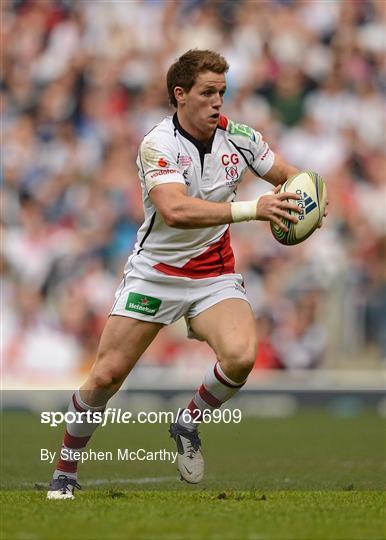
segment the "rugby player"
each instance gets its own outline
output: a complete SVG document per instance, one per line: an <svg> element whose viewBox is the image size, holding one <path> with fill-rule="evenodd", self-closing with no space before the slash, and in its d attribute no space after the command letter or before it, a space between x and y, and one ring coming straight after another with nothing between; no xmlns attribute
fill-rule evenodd
<svg viewBox="0 0 386 540"><path fill-rule="evenodd" d="M177 422L171 425L170 432L177 445L179 470L182 478L191 483L198 483L203 477L204 463L197 429L202 411L213 411L237 393L245 383L255 361L257 343L254 317L244 289L242 275L235 273L235 262L230 240L230 223L253 220L271 221L287 231L283 219L296 223L298 219L288 211L300 211L294 201L298 196L291 193L279 193L280 187L289 177L300 171L272 152L260 133L250 127L238 124L221 114L226 85L227 62L219 53L206 50L189 50L168 69L167 88L170 102L177 109L174 115L166 118L146 135L139 148L137 163L142 190L145 219L139 230L136 245L125 266L123 279L116 293L115 301L101 337L96 359L86 382L72 395L69 411L102 411L110 397L116 393L133 367L163 326L185 317L189 337L206 341L216 354L217 362L205 374L201 385ZM77 483L77 462L59 459L47 495L49 499L71 499ZM235 202L237 188L246 169L275 186L274 190L253 200ZM84 448L98 424L85 423L67 425L62 447L79 450Z"/></svg>

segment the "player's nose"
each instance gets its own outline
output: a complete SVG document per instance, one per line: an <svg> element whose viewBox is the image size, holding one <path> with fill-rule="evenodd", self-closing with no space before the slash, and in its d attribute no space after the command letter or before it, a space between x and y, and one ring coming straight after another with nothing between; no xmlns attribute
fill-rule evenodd
<svg viewBox="0 0 386 540"><path fill-rule="evenodd" d="M213 104L212 104L214 108L218 109L222 106L223 102L223 97L219 94L220 93L216 94L215 100Z"/></svg>

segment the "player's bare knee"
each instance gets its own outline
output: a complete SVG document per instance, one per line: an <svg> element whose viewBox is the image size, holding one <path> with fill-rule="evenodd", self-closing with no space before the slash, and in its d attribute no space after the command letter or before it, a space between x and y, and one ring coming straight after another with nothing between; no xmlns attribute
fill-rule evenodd
<svg viewBox="0 0 386 540"><path fill-rule="evenodd" d="M119 388L128 372L124 367L125 363L120 353L116 352L110 352L106 353L99 353L97 361L92 371L91 376L94 388L103 390Z"/></svg>
<svg viewBox="0 0 386 540"><path fill-rule="evenodd" d="M247 351L243 355L239 357L235 365L240 371L241 372L246 376L250 373L254 366L256 355L254 355Z"/></svg>
<svg viewBox="0 0 386 540"><path fill-rule="evenodd" d="M117 384L117 380L111 371L107 369L97 369L92 375L92 384L95 390L106 390L113 389Z"/></svg>
<svg viewBox="0 0 386 540"><path fill-rule="evenodd" d="M227 373L236 372L243 373L246 377L253 368L255 362L257 349L257 345L254 340L248 340L248 342L233 342L231 346L229 346L226 352L222 354L219 358L221 364Z"/></svg>

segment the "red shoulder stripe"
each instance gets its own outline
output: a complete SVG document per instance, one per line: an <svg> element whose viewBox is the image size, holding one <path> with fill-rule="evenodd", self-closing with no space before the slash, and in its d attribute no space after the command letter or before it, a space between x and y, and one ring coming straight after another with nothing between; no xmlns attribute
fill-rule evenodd
<svg viewBox="0 0 386 540"><path fill-rule="evenodd" d="M219 117L218 126L221 129L226 130L228 125L228 119L224 115L220 115Z"/></svg>

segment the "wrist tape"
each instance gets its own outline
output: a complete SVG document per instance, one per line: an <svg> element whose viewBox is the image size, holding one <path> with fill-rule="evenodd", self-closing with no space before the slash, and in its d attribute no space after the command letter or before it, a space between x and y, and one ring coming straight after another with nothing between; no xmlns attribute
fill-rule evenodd
<svg viewBox="0 0 386 540"><path fill-rule="evenodd" d="M232 222L236 223L237 222L248 221L257 219L257 204L260 197L256 199L251 201L247 201L231 202L231 208Z"/></svg>
<svg viewBox="0 0 386 540"><path fill-rule="evenodd" d="M267 195L273 195L275 191L271 190L254 199L256 200L249 201L231 202L231 208L232 222L237 222L254 220L259 219L257 216L257 205L259 201L260 197Z"/></svg>

